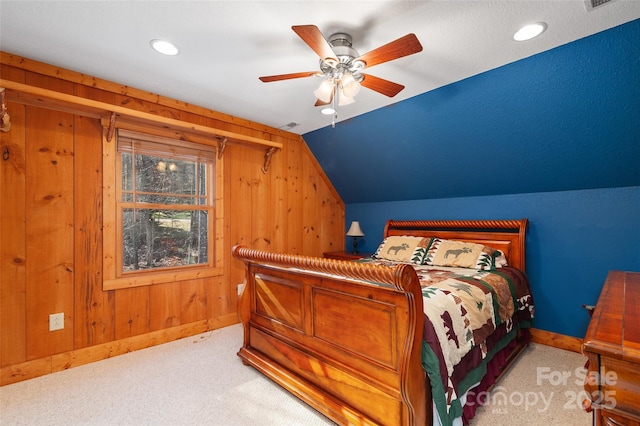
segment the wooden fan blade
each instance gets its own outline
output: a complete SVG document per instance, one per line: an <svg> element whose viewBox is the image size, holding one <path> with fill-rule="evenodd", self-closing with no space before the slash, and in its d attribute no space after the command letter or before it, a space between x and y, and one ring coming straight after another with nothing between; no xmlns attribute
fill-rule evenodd
<svg viewBox="0 0 640 426"><path fill-rule="evenodd" d="M317 99L315 104L314 105L315 107L320 106L329 105L332 103L333 99L333 94L331 94L330 100L327 102L325 102L319 99Z"/></svg>
<svg viewBox="0 0 640 426"><path fill-rule="evenodd" d="M412 33L407 35L373 50L355 59L356 60L360 60L366 63L366 67L370 67L375 65L393 60L419 52L423 50L422 46L414 33Z"/></svg>
<svg viewBox="0 0 640 426"><path fill-rule="evenodd" d="M299 78L309 77L317 74L317 71L313 71L311 72L302 72L286 74L258 77L263 82L269 82L285 80Z"/></svg>
<svg viewBox="0 0 640 426"><path fill-rule="evenodd" d="M294 32L323 60L331 58L337 62L337 58L331 47L317 27L313 25L302 25L298 26L291 26Z"/></svg>
<svg viewBox="0 0 640 426"><path fill-rule="evenodd" d="M403 90L405 86L384 79L367 74L364 74L364 79L360 83L362 86L380 93L389 97L393 97Z"/></svg>

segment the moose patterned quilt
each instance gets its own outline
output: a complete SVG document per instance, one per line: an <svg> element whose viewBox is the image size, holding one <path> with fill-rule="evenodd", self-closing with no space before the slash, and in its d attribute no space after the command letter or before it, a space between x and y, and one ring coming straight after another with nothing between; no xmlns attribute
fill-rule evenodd
<svg viewBox="0 0 640 426"><path fill-rule="evenodd" d="M486 371L486 366L495 353L511 341L519 328L530 327L534 312L533 301L526 276L518 269L507 266L492 270L482 270L466 268L441 267L413 264L421 283L425 318L423 353L423 365L431 381L434 404L442 424L449 424L461 416L467 392L482 379ZM392 264L389 260L371 259L367 261L381 264Z"/></svg>

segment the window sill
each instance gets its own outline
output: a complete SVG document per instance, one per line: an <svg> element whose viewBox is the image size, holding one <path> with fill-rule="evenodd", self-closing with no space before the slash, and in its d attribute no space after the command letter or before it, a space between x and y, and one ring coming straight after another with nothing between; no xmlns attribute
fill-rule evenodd
<svg viewBox="0 0 640 426"><path fill-rule="evenodd" d="M197 279L202 278L219 276L223 273L222 268L210 268L203 268L175 271L177 270L157 272L151 271L130 276L107 280L103 281L103 291L111 290L160 284Z"/></svg>

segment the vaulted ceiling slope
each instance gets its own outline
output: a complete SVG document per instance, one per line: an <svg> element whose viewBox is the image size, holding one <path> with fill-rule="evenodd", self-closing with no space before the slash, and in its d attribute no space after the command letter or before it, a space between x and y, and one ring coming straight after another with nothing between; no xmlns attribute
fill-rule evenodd
<svg viewBox="0 0 640 426"><path fill-rule="evenodd" d="M338 121L348 119L593 34L640 17L640 0L615 0L589 11L584 0L454 0L402 1L396 0L320 1L182 1L77 1L55 0L46 1L0 0L0 50L10 53L169 97L278 128L297 122L291 131L302 134L327 126L331 120L319 112L313 93L322 79L314 77L267 83L258 80L259 76L319 70L318 56L290 29L294 25L316 25L326 37L336 32L348 32L353 38L353 45L361 55L410 33L415 33L424 48L422 52L375 66L367 73L407 86L393 99L370 90L361 90L353 104L340 108ZM549 26L543 35L526 43L513 41L512 36L521 25L542 20ZM151 39L167 39L177 44L180 50L178 56L168 57L154 52L149 45Z"/></svg>
<svg viewBox="0 0 640 426"><path fill-rule="evenodd" d="M346 203L475 196L639 185L640 113L640 0L614 0L589 11L584 0L356 1L48 1L44 2L0 0L0 50L82 73L148 91L275 127L298 123L291 131L302 134ZM291 29L291 25L316 24L326 37L342 30L352 35L356 49L362 54L409 33L415 33L424 48L422 52L375 66L369 73L407 86L394 99L369 90L361 90L354 104L339 108L335 129L313 104L319 80L313 77L270 83L259 82L258 76L319 69L318 56ZM511 35L523 24L543 20L549 26L541 36L526 42L515 42ZM152 38L168 39L178 44L181 53L173 58L160 55L148 46Z"/></svg>
<svg viewBox="0 0 640 426"><path fill-rule="evenodd" d="M640 19L414 97L404 101L304 135L306 141L346 203L446 198L635 186L640 184Z"/></svg>

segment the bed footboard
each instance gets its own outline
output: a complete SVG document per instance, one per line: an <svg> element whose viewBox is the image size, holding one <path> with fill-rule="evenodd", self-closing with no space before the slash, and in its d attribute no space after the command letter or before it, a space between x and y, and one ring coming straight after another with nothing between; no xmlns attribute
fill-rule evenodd
<svg viewBox="0 0 640 426"><path fill-rule="evenodd" d="M421 362L423 323L424 319L420 284L414 269L408 265L389 267L326 259L265 252L237 246L233 248L233 255L244 262L246 270L244 288L239 301L239 313L244 329L244 343L238 354L244 363L252 366L337 423L350 424L431 425L430 390Z"/></svg>

